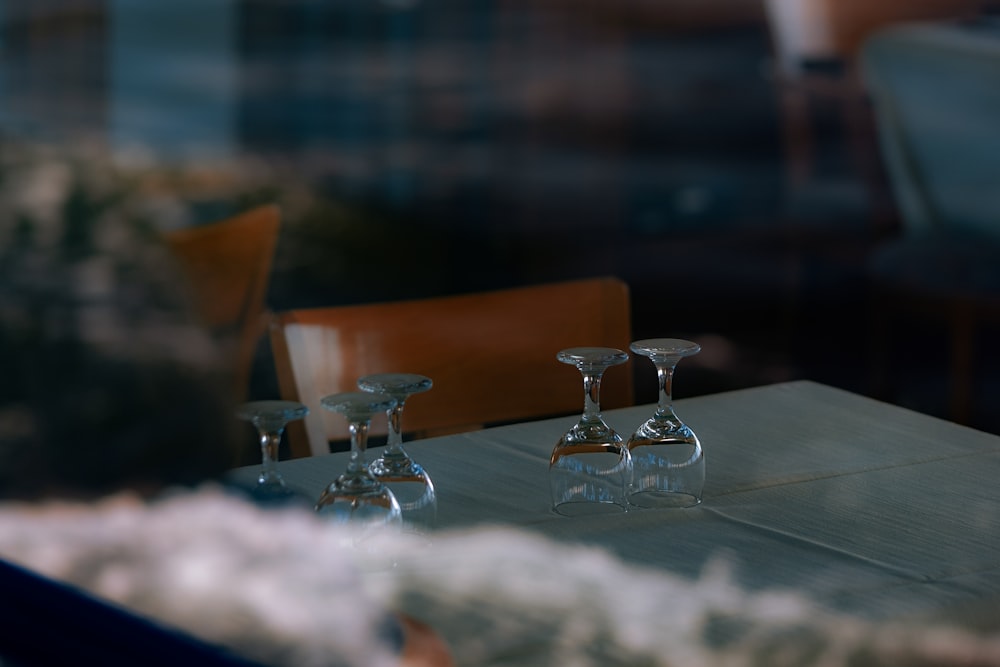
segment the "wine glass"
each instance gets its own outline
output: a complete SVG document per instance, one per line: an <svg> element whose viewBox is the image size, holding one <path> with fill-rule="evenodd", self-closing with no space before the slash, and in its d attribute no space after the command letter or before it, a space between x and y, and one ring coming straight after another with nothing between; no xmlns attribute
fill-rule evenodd
<svg viewBox="0 0 1000 667"><path fill-rule="evenodd" d="M372 475L365 458L368 434L372 416L387 411L395 405L395 399L385 394L362 392L345 392L322 397L321 404L324 409L342 414L348 420L351 444L350 457L346 470L324 490L317 501L315 508L317 513L334 521L369 527L397 524L401 523L401 511L397 500L389 488Z"/></svg>
<svg viewBox="0 0 1000 667"><path fill-rule="evenodd" d="M370 463L369 469L374 476L390 487L399 502L404 521L419 528L432 528L436 517L437 502L434 486L428 473L404 451L402 442L401 419L406 399L411 395L428 391L432 386L432 379L422 375L409 373L381 373L364 376L358 380L358 386L362 391L386 394L395 399L397 403L387 411L388 431L387 444L381 455Z"/></svg>
<svg viewBox="0 0 1000 667"><path fill-rule="evenodd" d="M658 405L654 415L638 427L628 440L627 446L632 456L634 471L633 485L629 495L630 504L640 507L688 507L700 504L705 480L705 459L701 445L695 433L676 416L672 403L672 384L675 368L680 359L698 353L701 348L697 343L681 339L662 338L636 341L629 346L632 352L649 358L656 367L659 385Z"/></svg>
<svg viewBox="0 0 1000 667"><path fill-rule="evenodd" d="M624 363L628 360L628 354L618 349L601 347L580 347L561 350L556 357L559 361L576 366L582 375L585 395L584 411L578 423L562 436L552 451L549 467L549 477L554 511L569 516L627 511L626 492L631 481L632 465L630 454L620 435L605 423L600 412L600 384L606 368Z"/></svg>
<svg viewBox="0 0 1000 667"><path fill-rule="evenodd" d="M289 488L278 471L275 465L279 457L279 446L287 423L305 417L310 410L300 402L277 400L262 400L244 403L237 410L237 417L252 423L258 433L262 457L262 466L255 487L249 491L254 499L265 503L291 501L299 498L299 494Z"/></svg>

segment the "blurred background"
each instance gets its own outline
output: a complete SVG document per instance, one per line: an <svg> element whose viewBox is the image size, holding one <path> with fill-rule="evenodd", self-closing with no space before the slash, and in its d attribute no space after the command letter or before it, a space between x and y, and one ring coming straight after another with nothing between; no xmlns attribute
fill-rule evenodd
<svg viewBox="0 0 1000 667"><path fill-rule="evenodd" d="M840 41L818 16L843 3L799 0L174 0L0 0L0 155L6 180L36 160L76 165L62 194L104 169L164 229L206 224L259 202L279 202L285 217L266 302L271 310L450 294L588 276L618 275L632 287L634 337L686 337L702 343L703 352L680 365L675 386L676 398L799 378L816 380L999 433L1000 360L995 348L996 321L976 323L971 397L955 408L949 324L927 316L907 317L879 344L880 302L872 297L871 258L905 233L856 64L863 28ZM867 30L913 19L982 23L997 14L989 1L909 1L909 13L854 16ZM251 397L268 398L278 394L266 340L260 341ZM652 371L636 364L638 400L656 400Z"/></svg>

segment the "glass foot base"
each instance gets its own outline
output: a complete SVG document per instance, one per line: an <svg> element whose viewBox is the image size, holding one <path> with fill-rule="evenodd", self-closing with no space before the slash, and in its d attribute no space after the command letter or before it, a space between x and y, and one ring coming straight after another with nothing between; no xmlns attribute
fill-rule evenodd
<svg viewBox="0 0 1000 667"><path fill-rule="evenodd" d="M559 504L553 507L554 511L560 515L569 517L602 515L623 513L627 511L627 507L623 505L609 502L577 501L572 501Z"/></svg>
<svg viewBox="0 0 1000 667"><path fill-rule="evenodd" d="M683 508L696 506L701 503L701 498L689 493L657 490L649 490L629 494L629 504L643 509L660 508Z"/></svg>

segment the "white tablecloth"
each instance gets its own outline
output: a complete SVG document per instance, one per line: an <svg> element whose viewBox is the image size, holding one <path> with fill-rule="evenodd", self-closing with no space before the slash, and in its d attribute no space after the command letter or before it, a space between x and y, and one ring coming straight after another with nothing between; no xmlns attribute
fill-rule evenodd
<svg viewBox="0 0 1000 667"><path fill-rule="evenodd" d="M573 416L406 443L406 449L432 474L439 496L438 530L507 523L563 541L603 546L631 562L693 577L715 556L729 558L739 583L748 588L791 588L834 609L870 618L896 618L908 614L937 614L944 608L1000 596L1000 540L995 529L1000 517L1000 438L813 382L800 381L675 401L677 414L700 436L707 458L707 482L702 506L683 510L637 510L621 515L567 518L550 511L546 465L554 442L576 421ZM279 469L290 484L314 497L345 468L345 453L282 462ZM652 413L651 405L604 412L608 423L625 435ZM233 472L233 480L248 484L256 477L256 465ZM416 399L406 409L420 409Z"/></svg>

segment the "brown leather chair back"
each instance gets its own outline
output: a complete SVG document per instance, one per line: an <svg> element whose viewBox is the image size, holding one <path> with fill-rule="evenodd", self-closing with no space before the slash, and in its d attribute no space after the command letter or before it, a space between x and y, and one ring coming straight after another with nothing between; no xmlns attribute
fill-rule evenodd
<svg viewBox="0 0 1000 667"><path fill-rule="evenodd" d="M555 360L560 349L577 346L606 346L627 350L631 333L629 289L625 283L615 278L597 278L461 295L386 303L294 310L278 314L272 322L271 340L282 398L304 402L312 412L304 421L288 425L292 457L329 452L329 442L348 438L345 418L321 409L319 402L323 395L355 389L358 377L379 372L408 372L428 375L434 383L432 390L412 397L407 403L401 425L407 434L427 435L469 430L492 424L582 412L584 398L580 371ZM620 407L633 404L631 363L609 369L602 384L602 408ZM375 419L371 432L385 432L385 420Z"/></svg>

